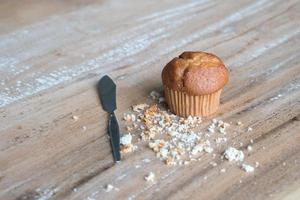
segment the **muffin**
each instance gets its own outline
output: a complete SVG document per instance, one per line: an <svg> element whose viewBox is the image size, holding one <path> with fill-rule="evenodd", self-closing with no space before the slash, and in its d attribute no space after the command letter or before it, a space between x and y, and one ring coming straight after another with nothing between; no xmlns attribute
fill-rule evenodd
<svg viewBox="0 0 300 200"><path fill-rule="evenodd" d="M207 116L215 112L218 108L220 101L220 95L223 88L228 81L228 71L221 59L211 53L201 52L183 52L180 56L173 59L165 66L162 72L162 79L164 87L164 92L166 101L171 111L177 115L184 117L190 116Z"/></svg>

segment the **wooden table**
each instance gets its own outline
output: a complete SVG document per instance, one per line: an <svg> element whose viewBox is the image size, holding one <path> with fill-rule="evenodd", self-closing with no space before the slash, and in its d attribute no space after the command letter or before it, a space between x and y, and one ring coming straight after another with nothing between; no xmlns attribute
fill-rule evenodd
<svg viewBox="0 0 300 200"><path fill-rule="evenodd" d="M6 200L13 199L179 199L300 199L300 2L296 0L257 0L229 1L213 0L186 1L180 0L146 1L135 0L127 1L82 1L78 0L68 1L7 0L0 3L0 188L0 199ZM247 173L225 161L213 167L209 164L214 158L204 155L201 161L185 166L168 166L155 157L154 153L141 142L137 143L139 150L124 156L121 163L114 165L106 132L106 113L101 109L95 85L101 76L108 73L118 85L118 119L134 105L145 102L150 91L162 89L160 74L165 63L185 50L203 50L214 53L222 58L230 70L230 81L222 94L222 106L214 116L204 119L204 123L215 117L231 122L241 121L244 125L254 127L251 134L239 133L227 143L242 142L245 146L236 148L243 150L253 140L253 151L247 154L247 161L251 163L258 161L261 165L252 173ZM156 183L150 184L144 180L144 176L151 171L156 174ZM103 188L107 184L112 184L118 191L105 192ZM220 168L226 168L226 173L220 173ZM120 119L120 127L124 132L124 126ZM75 121L71 116L79 116Z"/></svg>

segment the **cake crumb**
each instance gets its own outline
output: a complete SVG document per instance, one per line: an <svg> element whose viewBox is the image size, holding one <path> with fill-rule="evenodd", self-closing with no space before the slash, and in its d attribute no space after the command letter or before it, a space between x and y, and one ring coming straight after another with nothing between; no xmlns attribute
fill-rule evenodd
<svg viewBox="0 0 300 200"><path fill-rule="evenodd" d="M141 161L145 163L150 163L152 161L150 159L146 158Z"/></svg>
<svg viewBox="0 0 300 200"><path fill-rule="evenodd" d="M249 145L248 144L247 149L249 152L253 150L252 146Z"/></svg>
<svg viewBox="0 0 300 200"><path fill-rule="evenodd" d="M231 125L227 123L222 121L223 120L219 120L217 123L217 125L219 132L225 135L226 135L226 128L230 126Z"/></svg>
<svg viewBox="0 0 300 200"><path fill-rule="evenodd" d="M75 115L73 115L72 118L74 121L78 121L79 119L79 117Z"/></svg>
<svg viewBox="0 0 300 200"><path fill-rule="evenodd" d="M220 171L221 173L225 173L226 171L225 167L224 169L223 167Z"/></svg>
<svg viewBox="0 0 300 200"><path fill-rule="evenodd" d="M190 162L188 161L184 161L184 165L188 165Z"/></svg>
<svg viewBox="0 0 300 200"><path fill-rule="evenodd" d="M242 126L243 125L241 121L238 121L237 124L238 126Z"/></svg>
<svg viewBox="0 0 300 200"><path fill-rule="evenodd" d="M282 165L285 166L286 166L286 162L283 162Z"/></svg>
<svg viewBox="0 0 300 200"><path fill-rule="evenodd" d="M238 150L237 149L233 147L229 147L229 149L228 147L224 153L224 156L227 160L231 162L232 161L243 161L244 159L244 153L242 151Z"/></svg>
<svg viewBox="0 0 300 200"><path fill-rule="evenodd" d="M215 133L216 123L214 120L216 119L214 119L212 123L209 125L208 130L210 133Z"/></svg>
<svg viewBox="0 0 300 200"><path fill-rule="evenodd" d="M154 90L150 92L150 97L154 100L159 99L161 97L160 93Z"/></svg>
<svg viewBox="0 0 300 200"><path fill-rule="evenodd" d="M251 139L250 142L252 145L254 143L253 139Z"/></svg>
<svg viewBox="0 0 300 200"><path fill-rule="evenodd" d="M212 153L214 149L210 146L204 146L204 151L207 153Z"/></svg>
<svg viewBox="0 0 300 200"><path fill-rule="evenodd" d="M132 106L133 111L138 112L140 112L144 110L148 107L150 106L147 104L137 104L139 105Z"/></svg>
<svg viewBox="0 0 300 200"><path fill-rule="evenodd" d="M211 133L215 133L215 132L214 128L210 127L209 126L208 131Z"/></svg>
<svg viewBox="0 0 300 200"><path fill-rule="evenodd" d="M129 133L124 135L120 138L120 144L123 145L130 145L132 141L132 135Z"/></svg>
<svg viewBox="0 0 300 200"><path fill-rule="evenodd" d="M134 146L132 143L132 135L129 133L124 135L120 138L121 152L122 153L128 153L132 152L137 149L137 146Z"/></svg>
<svg viewBox="0 0 300 200"><path fill-rule="evenodd" d="M248 127L247 130L247 132L251 132L253 129L250 127Z"/></svg>
<svg viewBox="0 0 300 200"><path fill-rule="evenodd" d="M136 120L136 116L133 114L124 114L123 119L127 122L135 122Z"/></svg>
<svg viewBox="0 0 300 200"><path fill-rule="evenodd" d="M162 103L165 102L165 98L163 97L159 97L158 102L158 103Z"/></svg>
<svg viewBox="0 0 300 200"><path fill-rule="evenodd" d="M110 184L107 184L104 188L105 192L111 192L114 188L114 186Z"/></svg>
<svg viewBox="0 0 300 200"><path fill-rule="evenodd" d="M197 145L192 149L191 154L194 155L195 155L203 151L203 145L197 144L199 145Z"/></svg>
<svg viewBox="0 0 300 200"><path fill-rule="evenodd" d="M256 161L255 164L256 169L258 166L259 168L260 163Z"/></svg>
<svg viewBox="0 0 300 200"><path fill-rule="evenodd" d="M215 139L216 143L219 144L224 142L224 144L227 140L227 138L225 137L221 138L223 137L219 137Z"/></svg>
<svg viewBox="0 0 300 200"><path fill-rule="evenodd" d="M135 165L135 167L136 169L141 168L141 165Z"/></svg>
<svg viewBox="0 0 300 200"><path fill-rule="evenodd" d="M155 180L155 174L152 172L151 172L145 176L144 179L148 182L154 182Z"/></svg>
<svg viewBox="0 0 300 200"><path fill-rule="evenodd" d="M250 166L252 165L244 164L243 162L242 167L242 168L245 172L250 173L254 171L254 167Z"/></svg>
<svg viewBox="0 0 300 200"><path fill-rule="evenodd" d="M86 126L82 126L82 130L85 131L87 130L87 127Z"/></svg>

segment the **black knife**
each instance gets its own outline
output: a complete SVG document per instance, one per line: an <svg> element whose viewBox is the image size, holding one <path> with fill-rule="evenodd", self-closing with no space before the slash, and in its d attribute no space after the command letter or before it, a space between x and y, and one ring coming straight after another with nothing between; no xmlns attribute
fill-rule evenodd
<svg viewBox="0 0 300 200"><path fill-rule="evenodd" d="M117 120L115 115L114 112L116 109L116 86L112 79L109 76L105 75L105 76L101 78L98 84L98 90L102 106L105 111L108 112L109 116L108 123L108 133L110 137L110 139L114 161L117 162L121 160L120 151L120 141L119 128Z"/></svg>

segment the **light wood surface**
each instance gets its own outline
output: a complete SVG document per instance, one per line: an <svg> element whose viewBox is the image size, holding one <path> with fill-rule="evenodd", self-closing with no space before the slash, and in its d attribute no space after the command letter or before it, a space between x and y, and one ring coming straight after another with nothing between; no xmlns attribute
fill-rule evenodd
<svg viewBox="0 0 300 200"><path fill-rule="evenodd" d="M175 0L149 1L132 0L128 1L81 1L77 0L67 1L7 0L0 3L0 200L17 199L221 199L300 199L300 2L296 0L276 0L210 1L206 0L192 1ZM134 104L145 102L150 91L162 89L160 74L165 63L185 50L203 50L212 52L222 58L230 70L230 81L222 93L220 110L213 117L233 122L242 121L245 127L254 127L251 135L240 132L235 135L228 135L228 143L242 150L253 140L253 151L247 154L247 161L253 164L257 161L261 164L251 175L229 163L204 155L201 161L185 166L165 166L143 142L137 143L139 150L126 155L118 165L113 165L111 152L106 132L106 113L101 109L95 85L102 75L109 74L118 85L118 109L116 113L119 118ZM143 180L144 176L151 171L156 174L156 181L153 185ZM103 186L107 184L113 184L119 191L104 192ZM208 164L213 160L219 164L215 168ZM218 158L225 149L219 149L217 153ZM73 115L79 116L78 122L72 119ZM226 168L226 173L220 173L221 168ZM123 132L125 125L119 120ZM236 146L240 142L244 143L243 147ZM83 125L88 129L83 132ZM209 118L204 120L204 124L208 122Z"/></svg>

